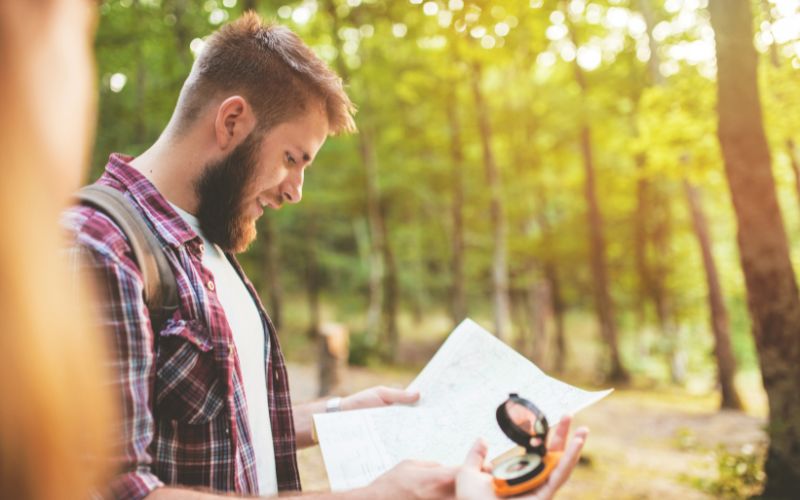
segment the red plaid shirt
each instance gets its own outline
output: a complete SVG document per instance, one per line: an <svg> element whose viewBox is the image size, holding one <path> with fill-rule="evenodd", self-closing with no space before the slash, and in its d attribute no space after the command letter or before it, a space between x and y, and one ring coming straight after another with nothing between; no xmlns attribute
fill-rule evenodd
<svg viewBox="0 0 800 500"><path fill-rule="evenodd" d="M68 209L63 220L76 239L78 252L89 255L88 263L98 276L104 322L113 337L112 366L117 376L113 384L119 395L123 416L118 434L122 437L119 460L120 470L109 488L113 498L140 499L163 484L201 487L243 494L257 494L256 470L240 369L230 327L216 294L213 275L202 266L202 241L146 178L128 164L131 158L113 154L99 183L122 191L152 225L176 274L181 306L159 331L154 333L143 298L142 278L127 241L117 226L102 213L85 205ZM271 347L266 365L269 407L279 491L300 490L296 459L295 436L287 375L276 332L253 287L232 255L228 255L258 306Z"/></svg>

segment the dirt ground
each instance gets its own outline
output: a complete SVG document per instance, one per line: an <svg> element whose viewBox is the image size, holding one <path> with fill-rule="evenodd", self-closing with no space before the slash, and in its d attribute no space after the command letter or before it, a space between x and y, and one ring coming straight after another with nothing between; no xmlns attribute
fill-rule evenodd
<svg viewBox="0 0 800 500"><path fill-rule="evenodd" d="M718 467L712 453L720 443L732 451L765 443L764 419L739 412L717 411L714 395L691 395L683 391L665 389L660 391L617 390L604 400L576 416L576 425L585 425L592 429L584 451L584 459L558 498L639 499L663 498L700 499L713 497L695 488L687 478L714 478ZM414 373L406 372L377 373L366 369L350 368L343 391L348 393L364 388L381 384L402 387L411 381ZM328 490L328 483L318 446L299 452L300 470L304 491ZM317 369L313 365L289 364L293 398L297 402L314 399L317 389Z"/></svg>

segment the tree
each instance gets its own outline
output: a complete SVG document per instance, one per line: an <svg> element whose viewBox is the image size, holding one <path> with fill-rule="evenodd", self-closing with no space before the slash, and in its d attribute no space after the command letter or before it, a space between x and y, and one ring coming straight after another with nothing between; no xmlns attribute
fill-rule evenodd
<svg viewBox="0 0 800 500"><path fill-rule="evenodd" d="M741 410L743 406L734 384L734 378L736 370L736 362L731 349L729 319L727 309L725 305L716 264L712 252L708 222L702 206L702 198L699 190L685 178L683 182L685 193L690 209L693 225L701 252L708 290L708 297L711 327L715 341L714 351L717 363L718 379L721 390L721 408Z"/></svg>
<svg viewBox="0 0 800 500"><path fill-rule="evenodd" d="M501 339L506 339L510 336L511 320L507 255L507 237L506 220L503 208L502 197L502 182L492 146L492 132L489 120L489 113L481 87L482 79L482 72L481 63L477 61L472 62L471 82L483 155L483 160L487 183L490 191L490 211L491 225L493 229L493 241L494 249L492 263L492 276L495 328L495 334Z"/></svg>
<svg viewBox="0 0 800 500"><path fill-rule="evenodd" d="M619 351L614 301L610 291L606 255L606 246L604 225L597 194L595 165L592 138L592 131L586 103L588 99L588 85L583 72L576 59L573 65L574 77L580 89L581 103L581 119L579 137L579 142L585 177L584 192L587 209L587 218L590 252L590 263L593 280L594 302L602 336L608 349L610 366L608 376L613 381L627 381L630 377L622 363ZM579 46L573 24L569 32L575 47Z"/></svg>
<svg viewBox="0 0 800 500"><path fill-rule="evenodd" d="M778 204L769 151L763 124L757 77L757 56L753 43L752 13L749 0L711 0L709 7L716 43L718 73L718 136L725 164L725 169L738 224L738 243L763 382L769 399L770 423L768 430L770 441L765 468L767 479L764 496L771 498L788 498L794 495L800 479L800 392L797 388L800 374L800 297L789 255L787 238Z"/></svg>

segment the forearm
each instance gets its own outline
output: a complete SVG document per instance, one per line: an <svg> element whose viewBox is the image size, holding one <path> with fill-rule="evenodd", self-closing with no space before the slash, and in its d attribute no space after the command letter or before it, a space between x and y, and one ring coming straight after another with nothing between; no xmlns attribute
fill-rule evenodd
<svg viewBox="0 0 800 500"><path fill-rule="evenodd" d="M293 415L296 437L296 444L298 448L302 448L314 445L315 443L312 437L313 419L313 414L325 413L326 409L326 400L322 399L294 406L293 409Z"/></svg>

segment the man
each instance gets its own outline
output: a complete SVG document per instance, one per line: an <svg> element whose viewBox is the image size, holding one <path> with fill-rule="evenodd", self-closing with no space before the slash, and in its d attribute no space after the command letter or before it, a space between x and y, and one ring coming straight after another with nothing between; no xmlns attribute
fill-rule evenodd
<svg viewBox="0 0 800 500"><path fill-rule="evenodd" d="M248 14L211 35L183 87L173 116L157 142L137 158L113 154L99 183L120 190L143 215L162 244L179 286L180 306L163 325L152 325L143 299L142 276L122 231L105 214L86 206L71 208L65 220L95 269L108 328L113 334L112 362L123 415L119 455L120 471L109 486L109 496L120 498L216 498L215 491L257 496L300 490L295 447L311 445L312 414L332 410L344 410L414 402L420 395L386 388L372 388L340 400L291 406L286 372L276 333L255 291L234 258L256 238L255 222L265 209L301 201L304 173L329 135L353 131L353 107L338 78L295 34L283 27L263 24L255 14ZM400 465L363 490L348 493L348 497L379 498L440 497L453 495L455 469L410 461Z"/></svg>

